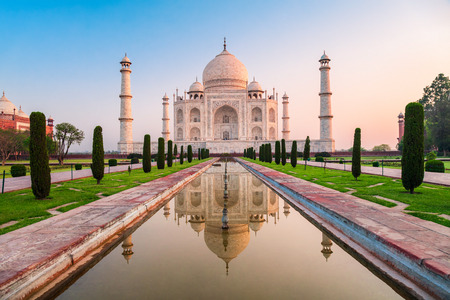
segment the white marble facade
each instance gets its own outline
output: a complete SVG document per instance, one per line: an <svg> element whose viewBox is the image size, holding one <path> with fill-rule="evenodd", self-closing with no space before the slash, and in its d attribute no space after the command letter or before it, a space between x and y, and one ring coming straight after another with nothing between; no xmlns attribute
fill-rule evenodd
<svg viewBox="0 0 450 300"><path fill-rule="evenodd" d="M211 153L242 153L245 148L252 147L258 149L261 144L271 142L273 150L276 140L285 138L287 151L291 149L288 106L289 98L285 92L280 103L274 87L272 91L263 90L261 86L255 79L249 83L247 68L235 56L228 52L225 43L223 51L207 64L204 70L201 82L197 80L191 85L188 91L180 94L177 89L173 97L173 128L169 128L169 100L166 94L163 98L162 135L167 142L172 132L172 141L178 145L178 150L182 146L192 145L194 152L199 148L209 148ZM334 152L334 141L332 137L331 114L331 93L329 87L329 58L324 54L321 59L320 121L320 139L311 141L311 152L318 152L325 151ZM142 142L132 142L131 123L131 93L129 88L130 72L128 64L121 71L123 75L122 80L121 139L119 143L119 152L124 153L142 153ZM278 110L279 104L283 107L282 118L282 128L278 127ZM157 151L157 138L152 136L152 152ZM298 152L303 150L304 140L297 140ZM124 106L129 106L128 113L123 113ZM125 57L122 63L132 64ZM123 126L130 129L124 131Z"/></svg>

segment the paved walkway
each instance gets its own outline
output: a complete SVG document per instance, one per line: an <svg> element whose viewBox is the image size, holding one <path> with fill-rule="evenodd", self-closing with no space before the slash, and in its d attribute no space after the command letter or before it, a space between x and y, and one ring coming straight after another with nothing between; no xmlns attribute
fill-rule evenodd
<svg viewBox="0 0 450 300"><path fill-rule="evenodd" d="M301 210L308 209L323 218L319 223L327 222L359 243L364 240L362 246L377 254L382 259L401 269L404 267L399 265L405 262L407 271L402 270L403 274L419 278L426 277L425 281L432 278L442 285L435 290L441 297L450 295L450 228L402 213L395 209L389 208L300 179L257 164L238 159L262 179L295 204L300 204Z"/></svg>
<svg viewBox="0 0 450 300"><path fill-rule="evenodd" d="M0 236L0 298L22 298L28 296L30 291L42 285L52 279L54 275L68 268L85 257L88 253L103 243L112 236L157 207L190 181L203 172L218 159L216 158L127 190L98 200L45 220Z"/></svg>
<svg viewBox="0 0 450 300"><path fill-rule="evenodd" d="M31 188L31 179L29 175L28 176L9 178L5 178L5 182L4 193L23 189L27 188ZM61 172L57 172L51 173L51 182L54 183L68 181L72 179L71 171L65 171ZM73 179L78 179L82 178L91 177L92 175L91 168L85 167L81 170L73 170ZM119 172L128 170L129 163L126 165L120 165L112 167L105 167L105 174L110 173ZM142 164L133 164L132 167L133 169L142 168ZM156 162L152 162L152 166L156 166ZM1 181L0 183L0 189L1 187Z"/></svg>
<svg viewBox="0 0 450 300"><path fill-rule="evenodd" d="M361 171L365 174L378 175L382 175L388 177L397 178L401 178L401 169L386 168L376 167L365 166L361 166ZM442 185L446 186L450 186L450 173L445 173L425 172L424 181L426 183ZM347 163L348 164L330 163L326 163L326 168L340 170L351 171L351 164ZM317 162L309 161L307 165L312 166L323 167L323 162ZM298 161L298 165L304 166L305 161Z"/></svg>

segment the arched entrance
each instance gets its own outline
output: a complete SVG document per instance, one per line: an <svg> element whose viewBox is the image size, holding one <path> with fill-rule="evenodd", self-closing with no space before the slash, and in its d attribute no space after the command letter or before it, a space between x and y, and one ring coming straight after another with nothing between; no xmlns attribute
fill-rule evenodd
<svg viewBox="0 0 450 300"><path fill-rule="evenodd" d="M216 110L214 117L214 140L237 140L238 138L239 127L238 124L238 115L236 110L230 106L225 105Z"/></svg>

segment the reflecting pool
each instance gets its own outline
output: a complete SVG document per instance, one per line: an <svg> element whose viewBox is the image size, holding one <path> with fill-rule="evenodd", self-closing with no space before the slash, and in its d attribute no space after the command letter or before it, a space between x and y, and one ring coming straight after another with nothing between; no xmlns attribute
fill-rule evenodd
<svg viewBox="0 0 450 300"><path fill-rule="evenodd" d="M225 177L225 162L220 162L220 166L213 166L183 189L161 209L132 233L124 238L123 242L100 261L61 294L58 299L304 299L402 299L391 288L354 259L298 213L262 182L236 163L228 163ZM221 229L225 220L229 230Z"/></svg>

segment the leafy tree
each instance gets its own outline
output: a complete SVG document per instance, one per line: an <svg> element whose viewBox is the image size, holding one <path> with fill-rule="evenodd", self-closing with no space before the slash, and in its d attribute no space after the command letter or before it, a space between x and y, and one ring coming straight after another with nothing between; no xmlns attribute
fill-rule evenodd
<svg viewBox="0 0 450 300"><path fill-rule="evenodd" d="M54 136L57 143L56 153L59 164L62 165L71 145L74 143L80 144L84 139L84 132L78 129L73 125L69 123L62 123L55 126L55 132Z"/></svg>
<svg viewBox="0 0 450 300"><path fill-rule="evenodd" d="M282 139L281 142L281 162L283 166L286 164L286 146L285 139Z"/></svg>
<svg viewBox="0 0 450 300"><path fill-rule="evenodd" d="M100 126L96 126L94 130L93 138L92 159L92 166L91 168L93 176L97 181L97 184L100 184L101 179L104 177L104 152L102 132L102 127ZM145 141L144 139L144 143L145 145Z"/></svg>
<svg viewBox="0 0 450 300"><path fill-rule="evenodd" d="M355 129L354 137L354 141L352 149L352 175L353 175L356 181L361 174L361 131L360 127Z"/></svg>
<svg viewBox="0 0 450 300"><path fill-rule="evenodd" d="M387 144L380 144L382 145L374 146L372 150L372 151L376 151L381 152L381 151L385 152L386 151L390 151L391 149L389 145Z"/></svg>
<svg viewBox="0 0 450 300"><path fill-rule="evenodd" d="M151 138L149 134L147 134L144 136L143 155L143 170L146 174L147 173L151 172Z"/></svg>
<svg viewBox="0 0 450 300"><path fill-rule="evenodd" d="M407 105L405 109L405 127L403 139L404 143L402 157L402 183L404 188L412 194L415 188L421 185L423 181L424 175L424 112L422 104L416 102L412 102Z"/></svg>
<svg viewBox="0 0 450 300"><path fill-rule="evenodd" d="M188 145L187 152L187 160L190 164L192 161L193 157L192 146L190 145Z"/></svg>
<svg viewBox="0 0 450 300"><path fill-rule="evenodd" d="M417 101L424 106L426 124L427 128L426 135L430 137L432 143L435 146L446 155L446 151L450 151L450 82L449 77L445 77L441 72L433 81L430 86L424 87L424 93L421 99Z"/></svg>
<svg viewBox="0 0 450 300"><path fill-rule="evenodd" d="M297 141L294 140L292 143L291 156L290 158L292 167L294 167L295 168L297 164Z"/></svg>
<svg viewBox="0 0 450 300"><path fill-rule="evenodd" d="M10 156L24 148L25 133L20 132L12 129L8 129L4 130L0 129L0 153L2 160L3 167Z"/></svg>
<svg viewBox="0 0 450 300"><path fill-rule="evenodd" d="M173 161L173 144L172 140L169 140L168 143L168 148L167 161L167 165L168 167L172 167Z"/></svg>
<svg viewBox="0 0 450 300"><path fill-rule="evenodd" d="M158 145L157 164L157 168L160 169L164 169L165 163L165 151L164 138L160 137L159 139L158 137Z"/></svg>
<svg viewBox="0 0 450 300"><path fill-rule="evenodd" d="M303 155L303 159L305 160L309 160L307 159L310 158L310 140L309 136L307 136L304 147Z"/></svg>
<svg viewBox="0 0 450 300"><path fill-rule="evenodd" d="M180 161L180 164L183 164L184 160L184 153L183 153L184 151L183 146L181 146L180 151L180 159L179 157Z"/></svg>
<svg viewBox="0 0 450 300"><path fill-rule="evenodd" d="M50 192L51 181L49 163L49 159L47 151L46 126L46 119L44 114L40 112L32 112L30 115L30 164L32 188L34 196L38 199L46 198Z"/></svg>
<svg viewBox="0 0 450 300"><path fill-rule="evenodd" d="M275 162L277 165L280 164L280 141L276 141L275 146Z"/></svg>

